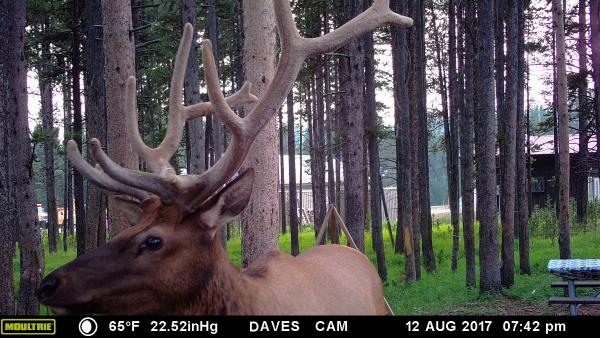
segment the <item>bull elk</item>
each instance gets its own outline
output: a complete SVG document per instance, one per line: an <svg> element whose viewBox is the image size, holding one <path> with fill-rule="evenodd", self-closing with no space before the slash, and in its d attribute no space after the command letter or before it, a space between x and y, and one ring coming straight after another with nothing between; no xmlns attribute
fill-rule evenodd
<svg viewBox="0 0 600 338"><path fill-rule="evenodd" d="M133 76L128 79L125 92L128 136L137 154L147 163L152 173L126 169L113 162L102 149L98 139L89 140L90 154L98 164L94 167L83 159L74 140L68 141L68 155L77 170L95 184L114 194L113 199L131 225L109 242L54 271L43 280L37 291L38 299L59 314L92 313L117 314L287 314L386 314L381 280L370 261L360 252L344 246L334 245L318 246L294 257L276 250L264 255L244 270L237 269L228 258L216 235L221 227L243 210L249 200L254 180L254 171L250 168L231 180L241 166L256 136L274 115L291 89L305 59L311 56L336 50L355 38L386 23L407 27L413 21L390 10L388 0L378 0L366 11L332 32L317 38L301 38L294 22L289 1L273 0L281 47L281 57L275 75L263 96L259 100L250 93L250 85L246 83L240 91L226 99L221 92L210 41L202 42L202 52L209 102L186 106L182 105L182 90L186 66L193 36L193 27L186 23L175 60L169 99L169 120L165 137L158 147L151 148L144 144L137 127L136 98L136 81ZM177 175L169 161L179 145L186 120L214 113L231 132L232 140L223 157L200 175ZM255 102L253 109L243 118L236 115L231 107Z"/></svg>

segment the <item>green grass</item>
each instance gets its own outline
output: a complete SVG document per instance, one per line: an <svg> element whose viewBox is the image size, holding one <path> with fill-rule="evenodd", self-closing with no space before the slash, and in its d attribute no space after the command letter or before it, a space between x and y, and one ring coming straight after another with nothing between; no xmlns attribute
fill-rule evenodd
<svg viewBox="0 0 600 338"><path fill-rule="evenodd" d="M550 296L559 294L558 290L551 290L550 283L559 279L545 270L549 259L557 258L559 250L556 240L540 238L531 238L530 245L532 276L518 275L518 252L515 253L516 267L515 285L509 289L504 289L501 295L480 294L477 288L469 289L465 287L465 276L464 253L462 246L462 237L459 258L459 269L453 273L450 268L451 260L452 234L451 228L447 223L434 227L433 236L433 243L436 257L437 269L435 273L427 273L423 268L420 280L410 285L405 284L403 275L404 259L402 255L393 253L393 249L386 231L383 232L388 270L388 278L384 285L386 297L396 314L499 314L506 313L496 307L494 303L500 299L509 299L540 308L542 312L550 311L546 304L547 300ZM600 231L575 234L571 235L572 258L600 258ZM45 272L49 273L75 257L74 245L66 252L61 251L49 255L46 240L45 242L46 250L46 267ZM233 262L239 266L241 259L241 245L239 237L228 242L228 251ZM304 251L314 246L315 237L312 230L300 233L300 250ZM371 243L371 234L367 232L365 236L368 257L375 263L375 257ZM286 252L290 251L290 234L280 236L280 249ZM18 286L18 260L14 259L15 282ZM514 247L518 248L518 240ZM478 275L478 261L476 271Z"/></svg>

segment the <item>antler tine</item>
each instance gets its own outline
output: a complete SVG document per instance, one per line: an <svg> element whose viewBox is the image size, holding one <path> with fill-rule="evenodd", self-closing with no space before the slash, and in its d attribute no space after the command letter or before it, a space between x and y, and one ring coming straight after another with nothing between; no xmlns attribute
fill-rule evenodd
<svg viewBox="0 0 600 338"><path fill-rule="evenodd" d="M111 178L105 174L98 168L92 167L82 156L75 141L71 140L67 144L67 154L76 169L84 176L91 181L105 190L112 192L125 194L136 198L141 201L143 201L150 197L151 195L145 191L125 185Z"/></svg>
<svg viewBox="0 0 600 338"><path fill-rule="evenodd" d="M225 98L227 104L233 109L237 109L246 104L253 103L258 100L256 96L251 93L251 83L245 82L241 88L236 92L232 95ZM210 102L203 102L195 104L185 107L185 119L188 120L193 119L199 117L205 116L215 111L214 105Z"/></svg>
<svg viewBox="0 0 600 338"><path fill-rule="evenodd" d="M135 77L129 77L126 86L127 108L127 122L129 138L137 154L143 158L149 165L154 173L163 177L170 177L175 175L175 171L168 161L177 150L182 138L184 125L186 121L184 116L185 112L181 98L186 67L193 36L193 27L188 22L184 27L182 36L175 59L173 74L171 80L169 100L169 114L166 135L158 147L153 149L145 145L139 133L137 122L136 95L135 93L136 85Z"/></svg>
<svg viewBox="0 0 600 338"><path fill-rule="evenodd" d="M170 203L174 201L178 191L174 188L175 185L174 178L170 181L155 174L128 169L123 167L112 161L102 149L98 139L94 138L89 141L90 152L106 173L112 178L124 184L141 189L145 191L153 193L159 196L163 202Z"/></svg>
<svg viewBox="0 0 600 338"><path fill-rule="evenodd" d="M413 20L408 17L400 15L392 11L389 6L389 0L376 0L372 6L357 16L340 27L322 36L314 38L302 38L295 40L299 45L300 50L305 51L306 55L309 56L330 52L338 49L349 43L353 39L361 36L366 33L374 30L378 27L384 24L392 24L401 27L409 27L413 25ZM282 9L290 7L282 4Z"/></svg>
<svg viewBox="0 0 600 338"><path fill-rule="evenodd" d="M242 119L238 116L235 113L227 103L224 96L221 91L217 72L212 50L212 44L209 39L202 42L202 58L204 66L206 83L209 99L215 109L214 113L218 116L225 125L229 126L229 128L234 135L239 135L239 134L243 128Z"/></svg>
<svg viewBox="0 0 600 338"><path fill-rule="evenodd" d="M412 19L397 14L389 9L389 0L378 0L366 11L335 30L321 37L309 39L301 37L294 22L289 1L273 0L274 11L281 44L282 51L275 75L265 92L246 117L242 119L236 116L227 105L218 86L218 81L209 82L208 77L216 77L216 72L207 75L207 83L211 100L217 114L223 119L229 119L228 126L232 131L234 137L223 157L212 167L200 175L182 177L186 182L181 184L188 190L187 194L192 197L191 209L198 207L201 203L219 188L242 164L252 143L260 131L273 117L291 89L305 59L310 56L335 50L345 45L353 39L386 23L398 25L405 27L413 25ZM212 58L212 54L209 43L203 43L203 60L206 73ZM198 191L197 195L191 194Z"/></svg>
<svg viewBox="0 0 600 338"><path fill-rule="evenodd" d="M173 154L176 152L180 144L186 120L184 117L184 109L182 99L183 88L186 68L193 37L193 26L189 23L185 23L183 32L176 56L174 66L173 74L171 79L169 101L169 114L166 134L162 142L155 150L158 160L158 171L152 170L161 176L163 170L167 170L169 174L175 175L173 168L168 162Z"/></svg>

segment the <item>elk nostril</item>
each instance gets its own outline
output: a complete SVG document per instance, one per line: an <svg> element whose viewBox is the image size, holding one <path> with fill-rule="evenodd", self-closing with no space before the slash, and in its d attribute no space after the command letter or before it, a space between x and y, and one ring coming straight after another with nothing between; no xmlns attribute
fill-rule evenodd
<svg viewBox="0 0 600 338"><path fill-rule="evenodd" d="M42 301L47 299L51 297L55 293L58 288L60 284L59 279L51 275L45 278L40 285L36 291L36 295L38 300Z"/></svg>

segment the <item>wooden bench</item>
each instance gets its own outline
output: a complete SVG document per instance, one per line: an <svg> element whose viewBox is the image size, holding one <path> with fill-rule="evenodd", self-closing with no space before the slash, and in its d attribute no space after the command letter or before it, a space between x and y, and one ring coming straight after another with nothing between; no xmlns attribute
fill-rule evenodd
<svg viewBox="0 0 600 338"><path fill-rule="evenodd" d="M555 259L549 261L548 267L548 271L565 279L559 282L553 282L550 287L557 288L562 288L566 296L560 297L552 297L548 300L548 304L569 304L569 314L576 317L578 307L582 305L595 304L600 305L600 291L594 292L592 296L577 297L576 288L600 288L600 259Z"/></svg>
<svg viewBox="0 0 600 338"><path fill-rule="evenodd" d="M568 304L572 305L587 304L600 304L600 299L596 297L552 297L548 299L548 304Z"/></svg>
<svg viewBox="0 0 600 338"><path fill-rule="evenodd" d="M575 288L600 288L600 281L583 281L575 280L574 283ZM559 288L567 288L568 286L568 282L564 281L559 281L561 282L553 282L550 287Z"/></svg>

